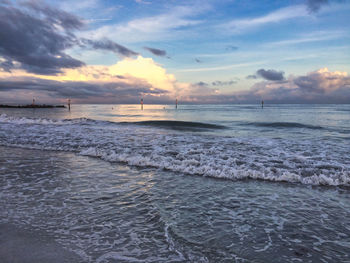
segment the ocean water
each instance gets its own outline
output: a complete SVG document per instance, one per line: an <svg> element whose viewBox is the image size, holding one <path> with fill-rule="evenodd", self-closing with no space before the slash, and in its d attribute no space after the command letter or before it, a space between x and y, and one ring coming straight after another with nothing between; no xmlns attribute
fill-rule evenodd
<svg viewBox="0 0 350 263"><path fill-rule="evenodd" d="M40 231L79 255L83 262L350 262L350 135L350 105L265 105L263 109L257 105L182 105L176 110L173 105L145 105L142 111L139 105L73 105L71 111L64 109L0 109L0 221Z"/></svg>

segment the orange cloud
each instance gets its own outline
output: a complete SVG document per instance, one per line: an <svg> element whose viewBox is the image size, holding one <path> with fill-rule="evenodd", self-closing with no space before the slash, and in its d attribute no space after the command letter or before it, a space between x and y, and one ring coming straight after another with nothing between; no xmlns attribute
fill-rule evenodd
<svg viewBox="0 0 350 263"><path fill-rule="evenodd" d="M172 101L176 98L183 101L190 101L194 102L198 101L197 96L209 95L213 95L218 92L206 87L201 87L187 83L178 82L173 74L167 73L165 69L151 58L146 58L139 56L136 58L126 58L111 66L93 65L87 65L79 68L69 69L62 69L62 73L55 75L40 75L31 73L21 70L13 70L11 73L7 72L0 72L0 80L25 81L31 80L35 78L39 81L55 81L51 84L56 86L61 82L63 86L68 83L79 89L79 85L89 84L103 86L109 85L109 92L112 88L114 83L116 91L121 86L128 86L130 89L130 94L136 95L135 102L139 100L140 96L144 96L146 99L166 101ZM131 90L134 86L136 91L141 86L146 88L136 94ZM90 99L101 101L96 96ZM69 96L66 91L64 96ZM117 102L122 103L122 101Z"/></svg>

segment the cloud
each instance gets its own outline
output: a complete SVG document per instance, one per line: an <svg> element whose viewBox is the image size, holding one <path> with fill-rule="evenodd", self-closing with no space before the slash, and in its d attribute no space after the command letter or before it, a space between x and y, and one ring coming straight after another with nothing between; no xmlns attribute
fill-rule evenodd
<svg viewBox="0 0 350 263"><path fill-rule="evenodd" d="M312 72L305 76L300 76L293 79L294 84L298 86L302 90L307 92L324 93L324 94L335 91L342 87L350 85L350 79L345 72L330 72L326 67L317 71Z"/></svg>
<svg viewBox="0 0 350 263"><path fill-rule="evenodd" d="M318 11L319 11L320 8L324 5L328 4L328 0L306 0L306 4L309 11L309 12L314 13Z"/></svg>
<svg viewBox="0 0 350 263"><path fill-rule="evenodd" d="M282 71L278 71L271 69L267 70L263 69L259 69L256 74L261 77L267 80L276 81L280 81L284 79L284 72Z"/></svg>
<svg viewBox="0 0 350 263"><path fill-rule="evenodd" d="M189 85L182 84L181 89L181 101L189 103L248 103L258 103L262 100L268 103L348 103L350 100L350 78L346 72L331 72L326 67L317 71L311 72L305 75L299 76L289 76L285 81L264 81L254 84L249 90L241 91L237 91L229 93L222 93L220 90L211 88L206 82L199 82L195 84Z"/></svg>
<svg viewBox="0 0 350 263"><path fill-rule="evenodd" d="M18 70L13 73L0 72L0 103L19 102L27 103L33 96L43 103L52 102L50 103L65 102L67 98L72 98L73 102L88 103L138 103L142 95L148 103L172 103L175 97L184 103L256 103L263 100L268 103L348 103L350 99L350 78L346 72L331 72L326 68L299 76L291 75L282 81L262 81L255 84L248 90L222 93L217 87L221 85L231 85L235 81L216 81L210 84L202 81L194 84L178 82L172 74L167 74L166 70L149 58L139 56L135 59L127 58L111 66L86 66L75 69L65 69L64 73L53 76L38 76Z"/></svg>
<svg viewBox="0 0 350 263"><path fill-rule="evenodd" d="M253 61L255 62L240 63L228 65L219 66L211 67L193 68L189 68L177 70L179 72L198 72L217 71L230 70L236 68L249 67L257 65L265 64L267 62L263 61Z"/></svg>
<svg viewBox="0 0 350 263"><path fill-rule="evenodd" d="M154 48L148 47L144 47L145 50L147 50L153 54L157 56L165 57L167 54L165 50L162 50Z"/></svg>
<svg viewBox="0 0 350 263"><path fill-rule="evenodd" d="M219 90L208 87L208 85L197 85L201 83L191 85L186 91L187 96L182 97L190 103L260 103L262 99L267 103L348 103L350 100L350 78L346 72L331 72L326 68L306 74L302 76L289 76L288 79L282 82L270 81L264 81L254 84L249 90L239 91L228 93L221 93Z"/></svg>
<svg viewBox="0 0 350 263"><path fill-rule="evenodd" d="M139 56L136 58L126 58L110 66L85 66L74 69L64 69L62 73L56 75L46 76L40 76L20 70L15 70L11 73L3 72L0 71L0 103L26 103L33 97L42 103L65 103L67 98L72 98L74 103L138 103L142 95L146 103L172 103L176 97L182 102L191 103L208 103L212 102L221 103L217 99L220 94L220 90L210 87L209 83L201 82L194 84L178 82L172 74L167 73L165 69L156 63L150 58L145 58Z"/></svg>
<svg viewBox="0 0 350 263"><path fill-rule="evenodd" d="M74 12L81 13L86 10L89 9L93 11L93 12L98 8L100 7L99 2L101 1L97 0L86 0L77 2L75 1L66 0L63 0L59 1L59 7L64 10L68 12Z"/></svg>
<svg viewBox="0 0 350 263"><path fill-rule="evenodd" d="M13 101L27 101L29 97L35 96L36 97L44 96L47 101L60 101L69 97L83 103L137 103L142 95L149 101L158 102L172 100L176 95L180 96L181 90L180 85L172 74L168 74L164 68L157 64L150 58L144 58L139 56L136 58L126 58L110 66L85 66L73 69L63 69L61 74L53 75L37 75L18 69L14 70L11 73L0 71L0 97L3 103L7 103L10 99ZM17 98L12 98L12 94L17 94Z"/></svg>
<svg viewBox="0 0 350 263"><path fill-rule="evenodd" d="M71 98L76 100L74 101L88 101L94 98L96 101L113 102L135 102L141 95L146 94L151 96L168 93L167 91L159 89L155 89L146 82L142 81L130 83L120 81L104 82L69 81L60 81L50 80L33 77L27 77L19 79L8 79L6 80L0 79L0 92L9 91L30 91L34 94L39 94L45 92L52 98Z"/></svg>
<svg viewBox="0 0 350 263"><path fill-rule="evenodd" d="M80 28L82 24L79 19L63 11L54 12L50 7L43 7L39 8L34 2L26 2L25 7L36 12L36 16L31 14L25 10L21 10L12 6L0 6L0 54L6 61L7 66L3 69L9 70L15 67L22 68L34 73L45 74L55 74L61 72L60 68L73 68L82 66L84 63L71 57L62 51L73 46L76 42L76 38L74 37L73 30Z"/></svg>
<svg viewBox="0 0 350 263"><path fill-rule="evenodd" d="M291 6L279 9L268 14L263 16L253 18L239 19L233 20L221 26L222 27L233 33L240 33L246 30L262 26L267 24L274 23L278 23L286 20L293 19L299 17L305 17L309 15L304 5L297 5L295 6Z"/></svg>
<svg viewBox="0 0 350 263"><path fill-rule="evenodd" d="M158 15L134 19L126 23L123 23L107 25L101 27L84 33L84 38L95 39L99 39L105 36L110 36L111 39L115 41L121 41L130 43L145 42L154 42L162 40L171 40L180 36L183 37L187 29L201 23L201 20L190 18L197 15L207 8L205 4L201 4L201 6L179 6L171 8L171 11ZM118 35L114 33L118 31Z"/></svg>
<svg viewBox="0 0 350 263"><path fill-rule="evenodd" d="M194 83L196 84L179 83L178 87L179 85L180 90L177 97L180 98L180 101L192 104L198 104L213 103L218 102L217 99L219 95L219 90L211 87L207 83L200 81L202 82ZM223 100L221 103L225 103Z"/></svg>
<svg viewBox="0 0 350 263"><path fill-rule="evenodd" d="M60 26L63 30L67 30L80 29L83 25L82 21L76 16L67 12L47 5L40 1L31 0L31 1L22 2L22 6L26 7L36 12L36 14L40 14L44 16L45 20L48 24L56 26Z"/></svg>
<svg viewBox="0 0 350 263"><path fill-rule="evenodd" d="M213 84L211 85L216 86L227 86L232 85L238 82L232 80L230 81L220 81L218 80L211 83Z"/></svg>
<svg viewBox="0 0 350 263"><path fill-rule="evenodd" d="M350 78L346 72L330 72L326 67L317 71L311 72L302 76L289 76L283 83L272 81L265 81L254 84L251 89L247 91L243 91L232 94L237 101L248 102L256 102L262 99L271 103L348 103L350 99Z"/></svg>
<svg viewBox="0 0 350 263"><path fill-rule="evenodd" d="M308 43L312 42L329 41L327 40L339 39L343 38L345 33L347 32L341 31L336 31L332 30L334 31L318 31L306 34L304 34L298 37L295 37L291 39L276 41L265 44L265 46L269 47L293 45Z"/></svg>
<svg viewBox="0 0 350 263"><path fill-rule="evenodd" d="M110 50L124 56L133 56L138 54L110 40L96 40L80 39L76 37L76 32L83 29L84 25L81 19L74 15L56 8L51 7L41 2L35 1L27 1L21 3L21 7L16 7L10 4L4 5L0 5L0 54L1 62L0 66L3 70L8 71L15 69L23 69L29 72L40 74L57 74L62 73L62 69L83 67L85 63L68 55L65 51L75 46L89 45L95 49L99 49Z"/></svg>
<svg viewBox="0 0 350 263"><path fill-rule="evenodd" d="M105 38L106 39L99 40L81 39L81 42L86 45L93 47L94 49L98 49L111 51L116 53L122 56L127 57L136 56L139 54L129 49L110 40Z"/></svg>
<svg viewBox="0 0 350 263"><path fill-rule="evenodd" d="M11 5L11 2L8 0L0 0L0 5Z"/></svg>
<svg viewBox="0 0 350 263"><path fill-rule="evenodd" d="M221 86L225 86L232 85L236 83L237 82L232 80L230 81L222 81L219 80L211 82L212 87L213 86L217 86L217 87ZM199 87L209 87L209 83L208 83L201 81L199 82L198 82L192 85Z"/></svg>
<svg viewBox="0 0 350 263"><path fill-rule="evenodd" d="M204 87L208 86L209 84L205 82L201 81L199 82L198 82L194 84L195 86Z"/></svg>
<svg viewBox="0 0 350 263"><path fill-rule="evenodd" d="M143 4L151 4L151 2L143 0L135 0L136 3Z"/></svg>

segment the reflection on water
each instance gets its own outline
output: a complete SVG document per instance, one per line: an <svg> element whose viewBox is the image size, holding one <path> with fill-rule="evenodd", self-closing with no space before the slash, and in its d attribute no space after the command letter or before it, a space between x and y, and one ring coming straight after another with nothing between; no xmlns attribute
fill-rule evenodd
<svg viewBox="0 0 350 263"><path fill-rule="evenodd" d="M176 115L175 107L172 107L164 105L145 105L144 110L141 110L140 105L90 105L78 104L76 105L72 105L70 111L66 108L42 109L0 109L0 113L4 113L13 116L23 116L31 118L69 119L84 118L117 122L139 121L146 120L173 119Z"/></svg>
<svg viewBox="0 0 350 263"><path fill-rule="evenodd" d="M140 105L91 105L77 104L72 106L71 110L59 108L49 109L0 109L0 114L5 114L11 116L33 118L66 119L88 118L89 119L116 122L136 122L156 120L166 120L209 123L229 127L235 131L226 131L214 132L218 135L228 135L230 136L245 135L257 137L283 137L287 134L287 138L307 135L313 137L318 136L343 137L347 138L350 133L350 105L265 105L263 109L258 105L179 105L177 110L174 105L145 105L142 111ZM307 130L310 127L318 127L321 129ZM285 129L275 129L281 127Z"/></svg>

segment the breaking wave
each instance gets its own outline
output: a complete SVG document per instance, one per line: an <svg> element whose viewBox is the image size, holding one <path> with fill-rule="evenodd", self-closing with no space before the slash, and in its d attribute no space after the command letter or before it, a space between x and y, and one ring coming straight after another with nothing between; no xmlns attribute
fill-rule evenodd
<svg viewBox="0 0 350 263"><path fill-rule="evenodd" d="M224 136L202 133L185 133L175 130L164 133L160 131L159 127L179 127L203 129L223 129L224 126L192 122L162 121L151 121L132 123L116 123L86 119L63 120L16 118L0 115L0 145L45 150L53 150L74 152L78 154L96 157L109 162L121 162L133 166L157 168L192 175L197 175L235 180L248 179L291 182L316 185L350 185L350 158L348 154L349 145L317 138L313 139L295 140L276 138L256 138ZM150 126L146 129L138 129L139 125Z"/></svg>

